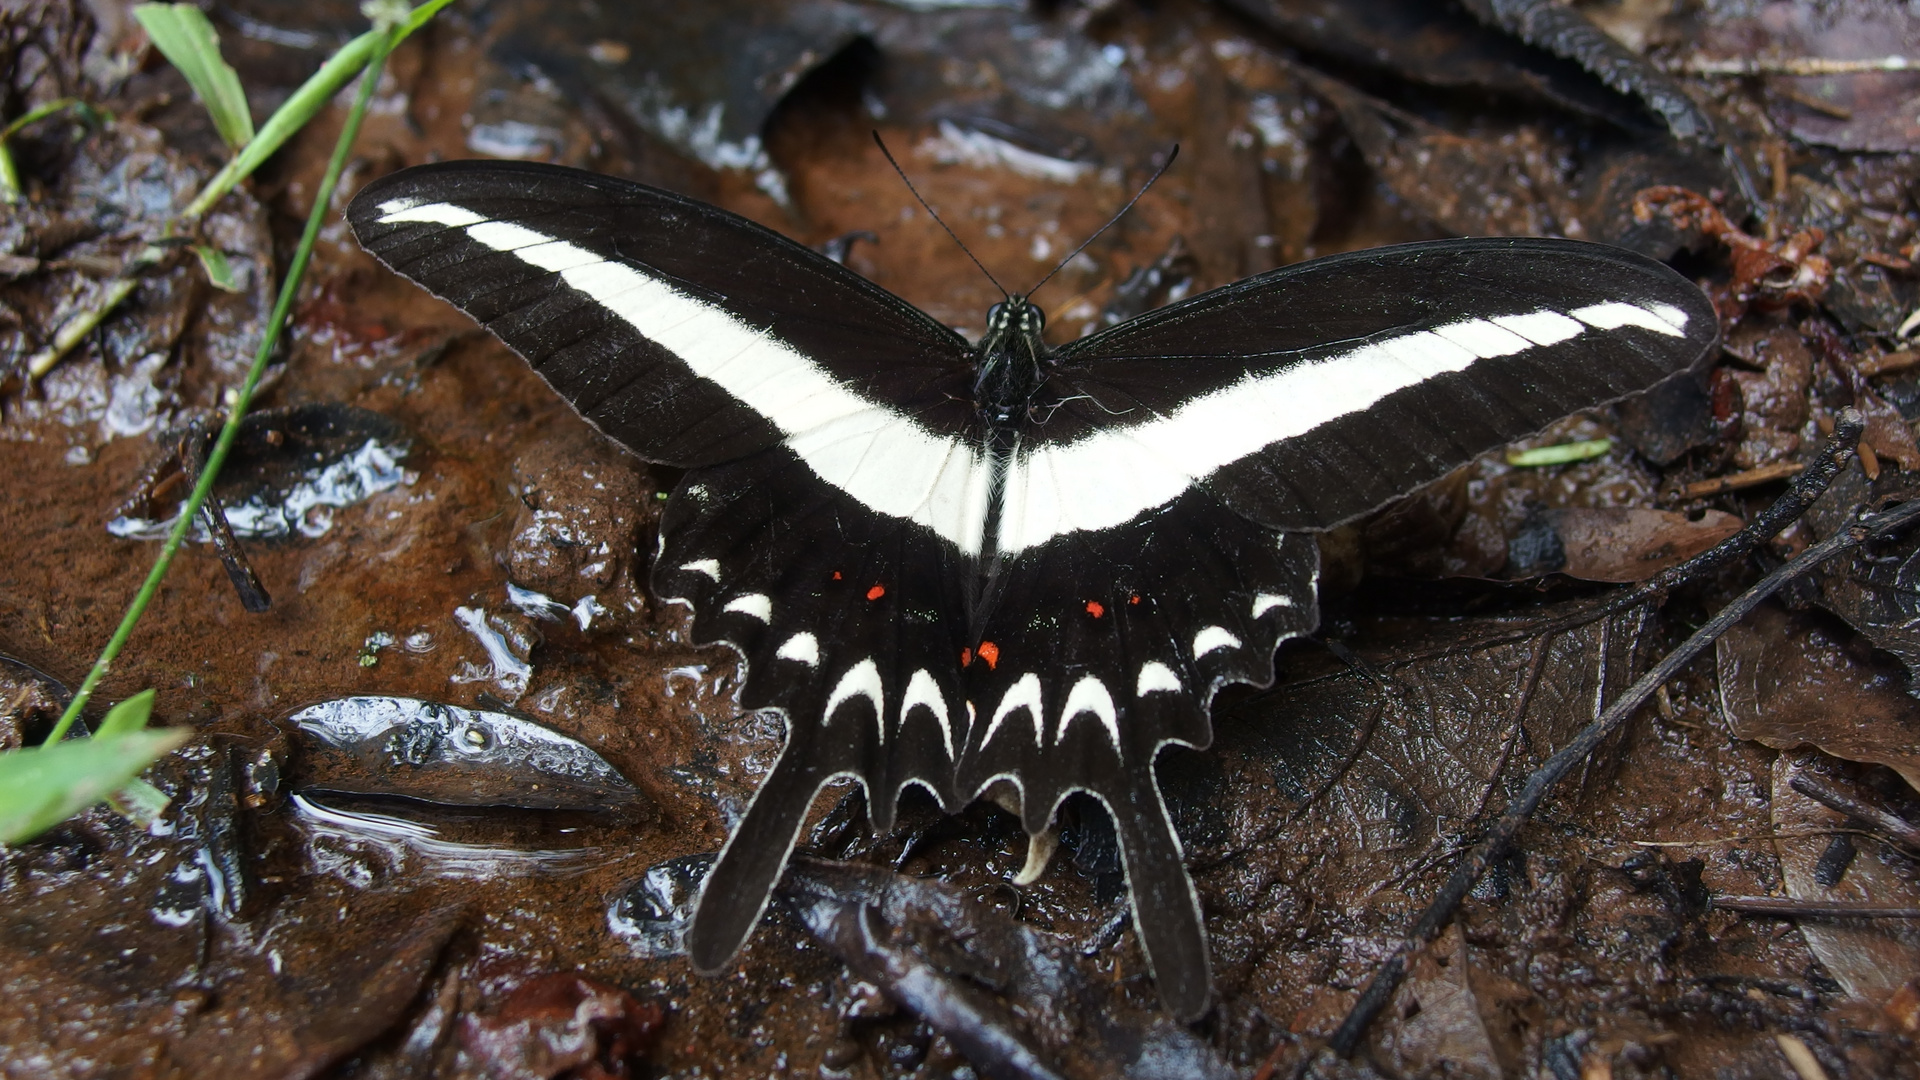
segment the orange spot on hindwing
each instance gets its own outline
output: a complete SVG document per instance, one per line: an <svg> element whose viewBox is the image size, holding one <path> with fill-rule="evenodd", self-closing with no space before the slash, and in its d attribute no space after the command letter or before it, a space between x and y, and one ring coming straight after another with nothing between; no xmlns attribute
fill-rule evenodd
<svg viewBox="0 0 1920 1080"><path fill-rule="evenodd" d="M960 665L963 669L971 665L973 654L971 648L962 648L960 655Z"/></svg>
<svg viewBox="0 0 1920 1080"><path fill-rule="evenodd" d="M997 668L997 662L1000 651L996 645L989 641L982 641L978 648L978 656L986 662L990 670Z"/></svg>
<svg viewBox="0 0 1920 1080"><path fill-rule="evenodd" d="M1087 613L1096 619L1101 618L1105 612L1105 607L1097 601L1088 601L1085 606Z"/></svg>
<svg viewBox="0 0 1920 1080"><path fill-rule="evenodd" d="M885 595L886 590L884 586L880 584L876 584L867 591L866 596L869 601L874 601L879 599Z"/></svg>
<svg viewBox="0 0 1920 1080"><path fill-rule="evenodd" d="M1132 605L1137 605L1142 601L1138 594L1130 595L1129 604Z"/></svg>

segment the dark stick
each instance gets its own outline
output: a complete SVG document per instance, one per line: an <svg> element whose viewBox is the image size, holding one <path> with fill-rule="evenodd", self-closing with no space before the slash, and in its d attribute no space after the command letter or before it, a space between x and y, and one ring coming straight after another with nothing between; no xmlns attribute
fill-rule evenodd
<svg viewBox="0 0 1920 1080"><path fill-rule="evenodd" d="M1714 898L1710 903L1712 908L1761 915L1770 915L1778 917L1920 919L1920 908L1869 905L1845 902L1803 901L1788 898L1734 896Z"/></svg>
<svg viewBox="0 0 1920 1080"><path fill-rule="evenodd" d="M252 613L269 611L271 600L233 533L223 507L217 495L210 490L201 507L201 515L228 576L245 610ZM196 422L180 445L178 455L189 488L197 486L201 472L206 462L210 433Z"/></svg>
<svg viewBox="0 0 1920 1080"><path fill-rule="evenodd" d="M1920 828L1882 808L1872 806L1836 788L1820 777L1797 770L1789 779L1789 785L1796 791L1838 812L1863 822L1901 845L1920 852Z"/></svg>
<svg viewBox="0 0 1920 1080"><path fill-rule="evenodd" d="M1864 520L1811 547L1770 574L1724 608L1631 687L1597 719L1537 770L1524 788L1457 869L1369 983L1330 1040L1329 1048L1344 1058L1350 1055L1376 1016L1383 1010L1404 978L1407 954L1435 938L1448 925L1486 868L1505 856L1518 834L1549 791L1632 716L1657 690L1769 595L1820 564L1871 539L1920 518L1920 501L1913 501ZM1770 508L1740 535L1752 532L1764 523L1776 531L1790 521ZM1837 426L1834 441L1842 461L1859 434L1857 428L1849 433ZM1849 410L1842 413L1843 421L1858 426L1859 415ZM1813 499L1795 499L1796 513L1803 513ZM1831 442L1822 455L1823 462L1836 456ZM1781 502L1794 498L1798 485Z"/></svg>

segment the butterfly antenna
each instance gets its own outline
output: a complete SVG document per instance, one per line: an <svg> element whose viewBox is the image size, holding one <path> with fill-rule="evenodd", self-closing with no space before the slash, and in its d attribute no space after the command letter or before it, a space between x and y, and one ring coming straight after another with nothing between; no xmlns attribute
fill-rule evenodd
<svg viewBox="0 0 1920 1080"><path fill-rule="evenodd" d="M1026 293L1029 297L1037 291L1095 240L1120 220L1171 166L1177 157L1179 146L1174 143L1166 159L1129 202L1111 217L1108 222L1090 236Z"/></svg>
<svg viewBox="0 0 1920 1080"><path fill-rule="evenodd" d="M872 133L875 141L890 164L919 203L975 264L1002 295L1010 300L1010 295L947 224L940 217L920 194L885 144L879 132L875 129Z"/></svg>

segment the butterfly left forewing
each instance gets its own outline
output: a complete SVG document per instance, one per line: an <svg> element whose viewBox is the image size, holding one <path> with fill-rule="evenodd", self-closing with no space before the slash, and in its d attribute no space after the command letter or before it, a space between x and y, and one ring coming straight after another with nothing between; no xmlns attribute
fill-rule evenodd
<svg viewBox="0 0 1920 1080"><path fill-rule="evenodd" d="M943 438L966 430L972 415L946 391L957 374L963 383L969 355L965 340L884 290L797 243L721 209L664 191L584 172L534 163L449 162L403 170L369 183L348 208L348 218L363 246L393 268L464 310L511 346L588 419L646 460L686 467L735 459L838 420L876 411Z"/></svg>

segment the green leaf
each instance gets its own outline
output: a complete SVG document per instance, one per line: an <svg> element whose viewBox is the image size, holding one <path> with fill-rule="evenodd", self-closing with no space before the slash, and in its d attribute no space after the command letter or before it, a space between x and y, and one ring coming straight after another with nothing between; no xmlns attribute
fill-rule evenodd
<svg viewBox="0 0 1920 1080"><path fill-rule="evenodd" d="M196 244L193 248L207 274L210 283L215 287L224 291L236 293L242 291L236 282L233 270L224 253L218 249L204 244Z"/></svg>
<svg viewBox="0 0 1920 1080"><path fill-rule="evenodd" d="M71 740L52 745L0 753L0 843L12 844L32 838L87 807L119 791L154 761L189 740L191 731L179 730L137 730L115 736Z"/></svg>
<svg viewBox="0 0 1920 1080"><path fill-rule="evenodd" d="M254 130L245 95L235 71L221 57L217 33L204 14L189 3L137 5L132 11L157 49L181 72L207 109L222 139L235 151L252 141Z"/></svg>
<svg viewBox="0 0 1920 1080"><path fill-rule="evenodd" d="M1603 438L1542 447L1524 451L1509 449L1505 455L1508 465L1520 467L1537 467L1566 464L1601 457L1610 452L1613 443L1607 438Z"/></svg>
<svg viewBox="0 0 1920 1080"><path fill-rule="evenodd" d="M143 729L150 718L156 691L148 689L123 700L111 708L101 722L95 733L95 738L113 738Z"/></svg>
<svg viewBox="0 0 1920 1080"><path fill-rule="evenodd" d="M259 167L293 135L330 103L333 97L353 79L384 46L393 47L422 26L452 0L430 0L413 9L407 22L396 31L372 30L357 36L331 57L269 117L253 140L212 178L183 213L183 219L198 218Z"/></svg>
<svg viewBox="0 0 1920 1080"><path fill-rule="evenodd" d="M136 777L107 799L112 809L142 828L149 826L163 814L170 802L170 797L154 785Z"/></svg>

